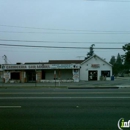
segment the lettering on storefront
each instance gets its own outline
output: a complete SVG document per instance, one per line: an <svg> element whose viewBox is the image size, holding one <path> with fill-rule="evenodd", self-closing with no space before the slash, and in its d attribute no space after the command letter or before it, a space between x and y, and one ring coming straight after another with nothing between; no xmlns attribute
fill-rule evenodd
<svg viewBox="0 0 130 130"><path fill-rule="evenodd" d="M37 69L47 68L51 68L50 67L49 65L37 65Z"/></svg>
<svg viewBox="0 0 130 130"><path fill-rule="evenodd" d="M34 65L32 65L27 67L30 69L36 69L36 66Z"/></svg>
<svg viewBox="0 0 130 130"><path fill-rule="evenodd" d="M79 65L75 66L77 65L67 64L53 64L49 67L52 69L66 69L79 68Z"/></svg>
<svg viewBox="0 0 130 130"><path fill-rule="evenodd" d="M3 65L2 68L4 70L20 70L35 69L78 69L79 67L79 65L75 66L77 65L67 64L38 64L34 65Z"/></svg>
<svg viewBox="0 0 130 130"><path fill-rule="evenodd" d="M91 64L91 67L95 68L99 68L101 66L98 64Z"/></svg>
<svg viewBox="0 0 130 130"><path fill-rule="evenodd" d="M50 65L3 65L2 68L4 70L20 70L33 69L49 69L50 67Z"/></svg>
<svg viewBox="0 0 130 130"><path fill-rule="evenodd" d="M28 68L24 65L21 66L17 65L10 65L2 67L5 69L26 69Z"/></svg>

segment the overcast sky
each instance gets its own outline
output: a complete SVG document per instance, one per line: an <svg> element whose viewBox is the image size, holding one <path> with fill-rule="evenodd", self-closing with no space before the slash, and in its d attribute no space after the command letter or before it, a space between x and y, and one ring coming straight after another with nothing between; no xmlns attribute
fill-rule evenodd
<svg viewBox="0 0 130 130"><path fill-rule="evenodd" d="M123 45L130 42L130 16L129 18L130 10L130 1L116 0L103 0L105 1L99 0L95 1L89 0L90 1L84 0L0 0L0 44L26 45L43 46L51 46L74 47L90 47L94 42L94 53L103 58L109 61L112 55L117 56L118 53L123 54L125 53L120 49L116 49L114 50L110 49L106 50L106 49L103 50L95 49L100 47L105 48L111 47L114 48L122 48ZM27 62L45 62L49 60L72 60L79 59L78 55L81 59L85 59L84 58L89 51L89 49L61 49L39 48L12 47L4 46L0 46L0 63L3 64L4 62L2 56L6 55L9 63L13 63L20 62L24 63ZM19 40L24 42L15 42L10 40ZM42 42L25 42L26 41L44 41ZM4 40L8 40L10 41L2 41Z"/></svg>

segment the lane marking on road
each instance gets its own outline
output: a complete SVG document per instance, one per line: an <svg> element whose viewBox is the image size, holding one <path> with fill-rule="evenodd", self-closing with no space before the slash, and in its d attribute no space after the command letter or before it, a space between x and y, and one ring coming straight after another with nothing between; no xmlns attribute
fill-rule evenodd
<svg viewBox="0 0 130 130"><path fill-rule="evenodd" d="M0 106L0 108L21 108L21 106Z"/></svg>
<svg viewBox="0 0 130 130"><path fill-rule="evenodd" d="M40 95L47 95L51 94L49 95L54 94L130 94L130 92L34 92L32 93L28 92L30 93L24 92L26 93L22 92L14 93L8 92L4 92L2 93L1 91L0 95L16 95L14 94L18 95L16 94L27 95L37 95L35 94Z"/></svg>
<svg viewBox="0 0 130 130"><path fill-rule="evenodd" d="M0 97L0 100L7 99L17 99L15 100L20 99L130 99L130 97Z"/></svg>

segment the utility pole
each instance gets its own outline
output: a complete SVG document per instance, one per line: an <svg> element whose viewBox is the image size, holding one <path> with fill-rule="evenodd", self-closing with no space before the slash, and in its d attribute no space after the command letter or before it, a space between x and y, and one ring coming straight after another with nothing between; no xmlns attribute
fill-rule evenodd
<svg viewBox="0 0 130 130"><path fill-rule="evenodd" d="M5 64L8 64L7 60L7 56L5 54L3 57L2 55L3 61L4 59Z"/></svg>

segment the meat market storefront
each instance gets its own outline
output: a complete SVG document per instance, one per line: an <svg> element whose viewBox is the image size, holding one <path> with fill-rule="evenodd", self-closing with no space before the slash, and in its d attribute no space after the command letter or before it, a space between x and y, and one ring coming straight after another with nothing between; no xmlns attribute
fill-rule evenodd
<svg viewBox="0 0 130 130"><path fill-rule="evenodd" d="M79 82L79 74L80 64L19 64L21 65L13 64L10 64L6 65L2 65L3 75L5 84L6 83L21 83L38 82L72 82Z"/></svg>
<svg viewBox="0 0 130 130"><path fill-rule="evenodd" d="M16 82L20 83L39 82L79 82L79 80L82 81L92 81L107 80L111 80L112 72L112 65L107 62L103 59L96 55L92 55L94 56L89 57L84 60L50 60L49 62L43 63L37 63L39 62L34 63L16 64L7 64L1 65L1 69L2 71L1 73L5 83L12 83Z"/></svg>

